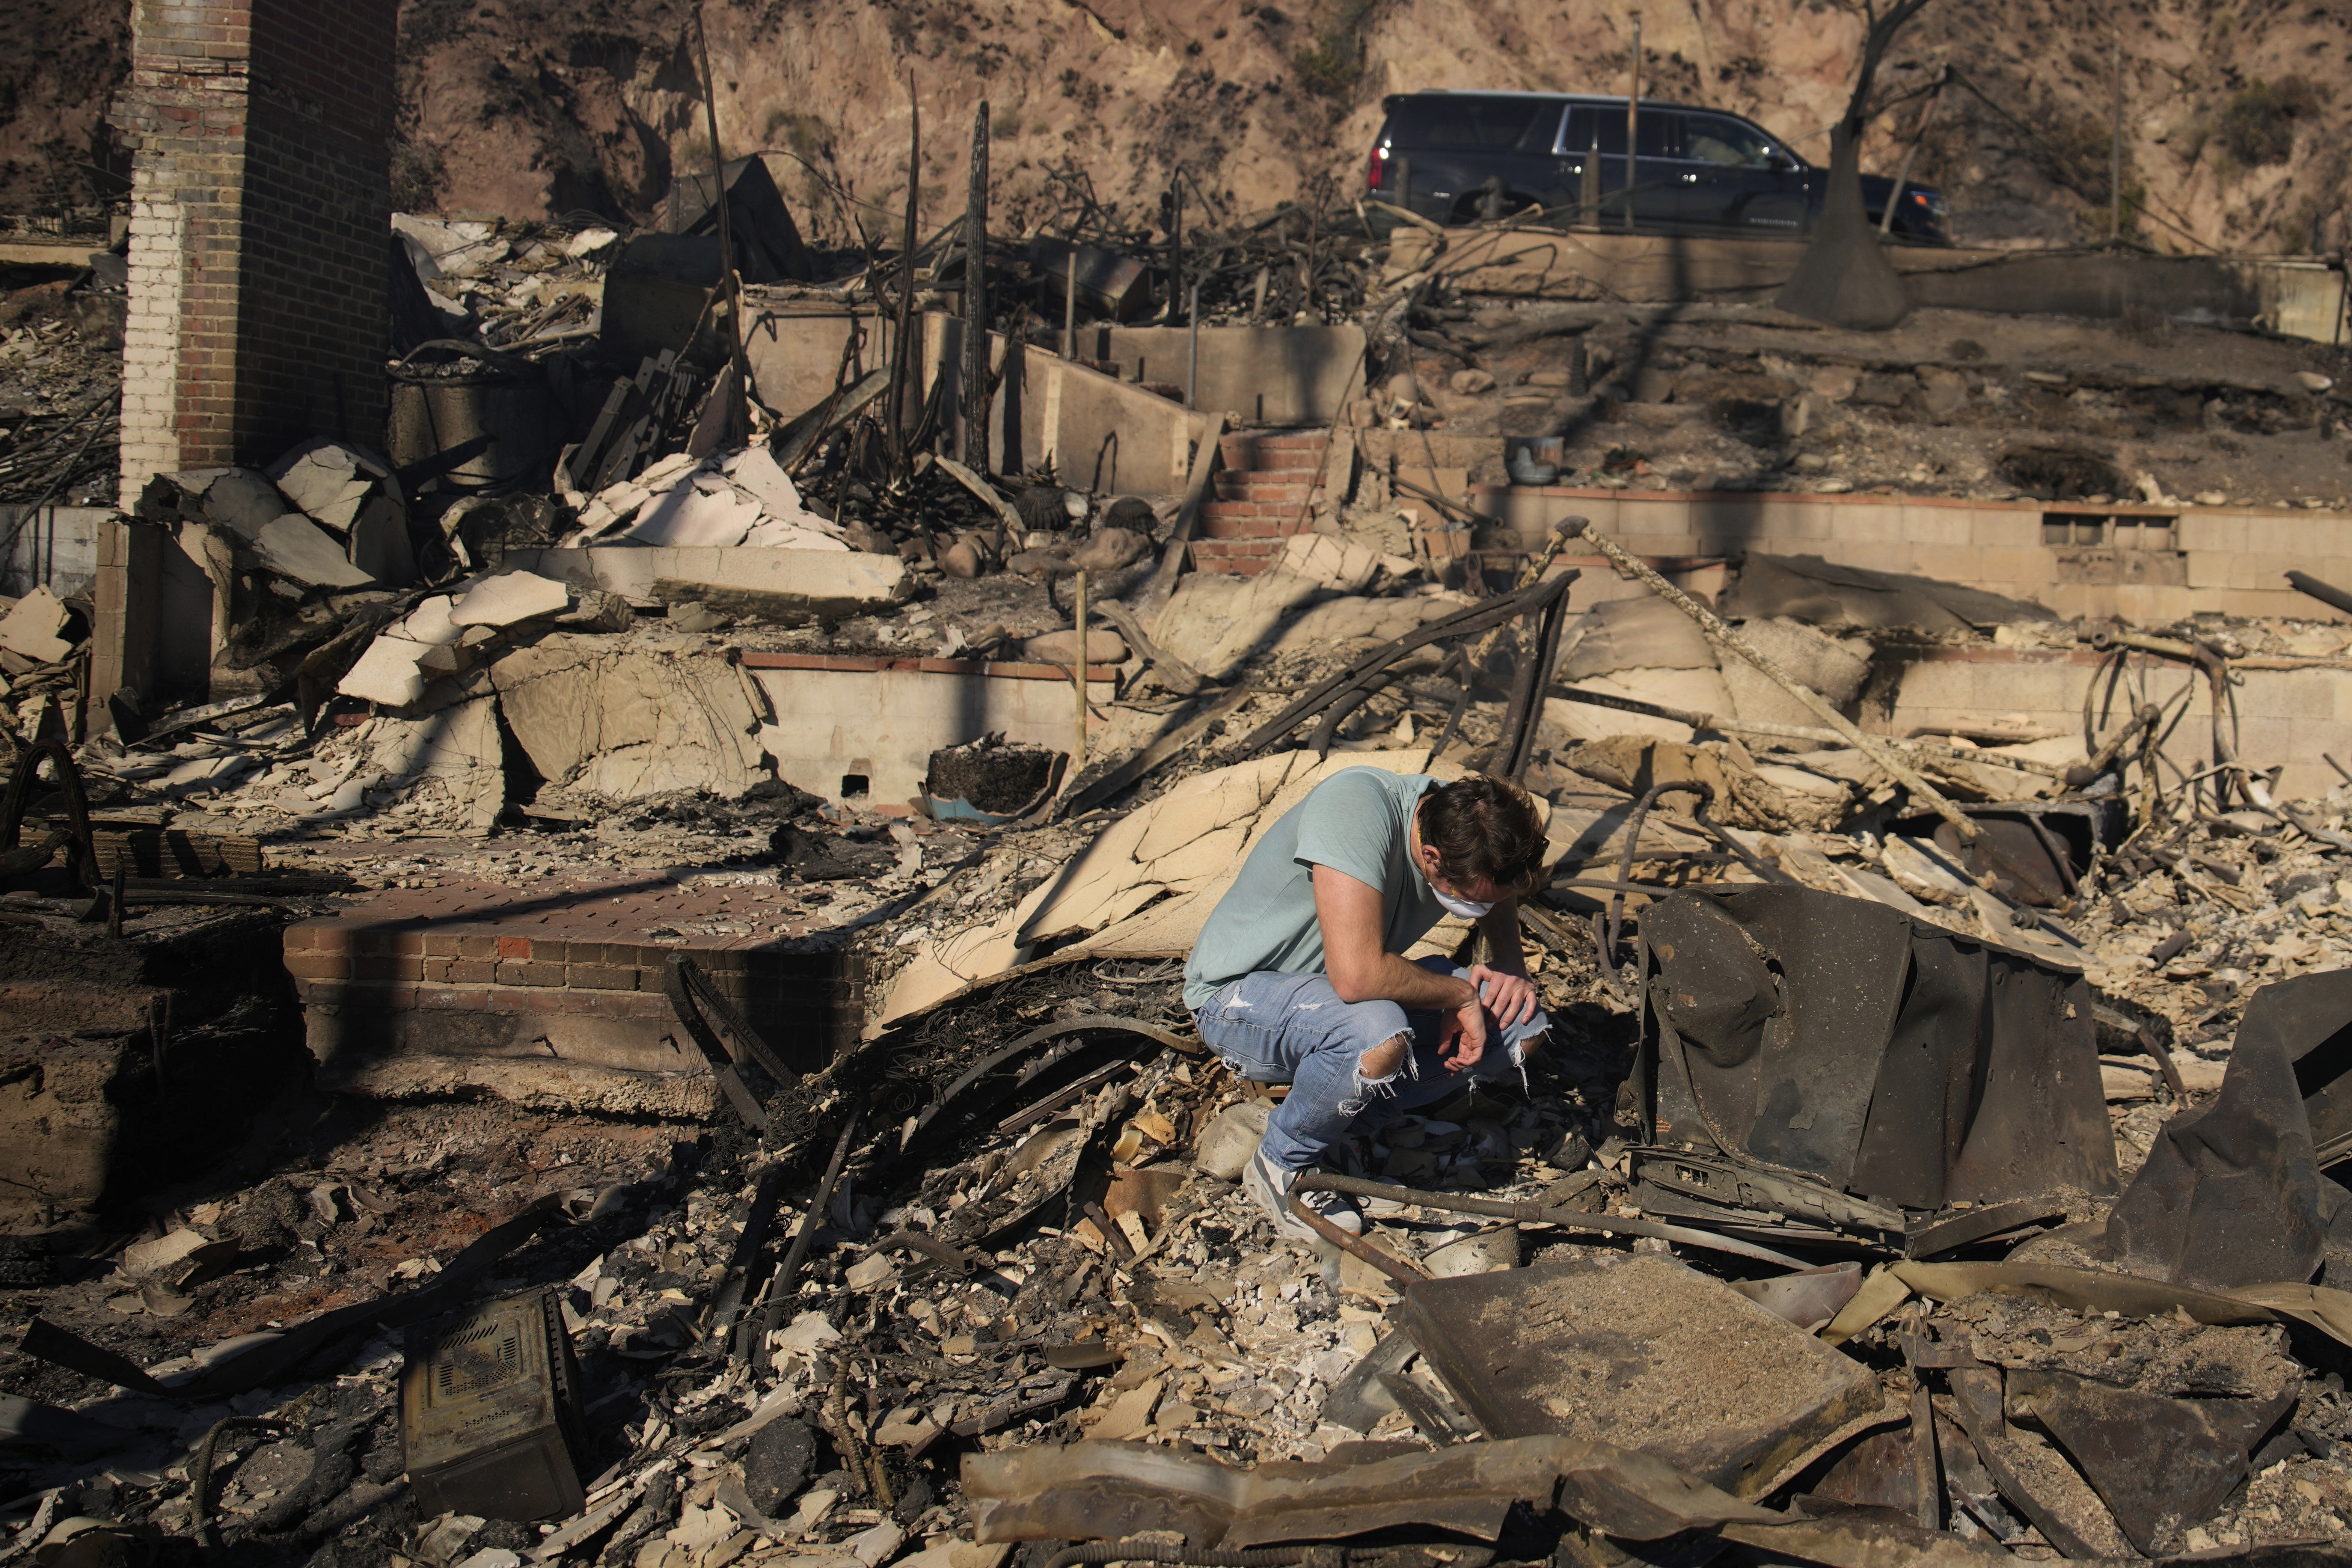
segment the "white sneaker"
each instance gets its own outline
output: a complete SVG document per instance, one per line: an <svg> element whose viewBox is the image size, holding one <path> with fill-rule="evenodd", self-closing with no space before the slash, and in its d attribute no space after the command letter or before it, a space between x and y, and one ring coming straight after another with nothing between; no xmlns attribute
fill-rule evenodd
<svg viewBox="0 0 2352 1568"><path fill-rule="evenodd" d="M1271 1217L1278 1235L1311 1243L1326 1239L1289 1211L1288 1197L1297 1174L1275 1164L1261 1147L1244 1170L1243 1184L1246 1194ZM1303 1205L1331 1225L1354 1236L1362 1234L1363 1219L1353 1200L1344 1194L1322 1190L1312 1190L1297 1194Z"/></svg>

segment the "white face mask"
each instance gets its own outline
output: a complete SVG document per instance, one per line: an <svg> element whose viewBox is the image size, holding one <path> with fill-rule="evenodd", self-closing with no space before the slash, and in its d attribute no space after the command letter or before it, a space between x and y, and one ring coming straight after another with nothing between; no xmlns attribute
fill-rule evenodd
<svg viewBox="0 0 2352 1568"><path fill-rule="evenodd" d="M1488 914L1495 906L1492 902L1482 902L1459 899L1436 887L1433 881L1430 884L1433 895L1444 909L1454 915L1469 920L1476 920Z"/></svg>

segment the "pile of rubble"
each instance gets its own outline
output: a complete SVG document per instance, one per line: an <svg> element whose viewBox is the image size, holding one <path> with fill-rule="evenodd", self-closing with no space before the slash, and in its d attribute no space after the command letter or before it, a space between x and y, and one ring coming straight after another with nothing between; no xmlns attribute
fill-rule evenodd
<svg viewBox="0 0 2352 1568"><path fill-rule="evenodd" d="M1776 614L1822 585L1800 564L1751 555L1719 618L1670 591L1570 616L1563 573L1481 597L1420 581L1412 564L1312 535L1257 579L1186 578L1128 657L1146 725L1038 812L1054 758L991 742L935 757L926 793L997 819L895 827L739 772L690 795L614 784L695 766L671 736L555 743L535 716L579 710L562 672L587 657L710 658L711 635L526 569L430 592L309 584L369 600L338 680L374 710L350 727L257 699L84 751L98 815L180 799L279 836L333 824L376 841L375 874L393 883L553 877L592 860L744 875L766 906L829 885L869 964L875 1027L826 1066L798 1069L690 979L671 1000L731 1086L714 1122L604 1122L496 1100L353 1121L289 1090L228 1170L160 1195L145 1237L89 1226L13 1263L23 1348L8 1360L18 1549L56 1556L188 1535L286 1560L711 1568L769 1557L986 1568L1016 1542L1092 1542L1064 1561L1187 1561L1318 1542L1402 1562L1614 1562L1665 1548L1757 1561L2257 1553L2341 1538L2352 1515L2342 1192L2323 1172L2346 1152L2341 831L2352 788L2283 802L2250 765L2179 784L2158 753L2168 698L2098 746L1984 731L1893 742L1846 720L1873 653L1854 617ZM1178 961L1258 831L1347 765L1520 772L1549 803L1556 878L1523 917L1556 1040L1527 1079L1362 1131L1323 1180L1365 1201L1367 1237L1311 1250L1283 1240L1234 1184L1275 1100L1201 1050L1178 999ZM289 583L349 553L387 479L322 447L272 482L285 510L244 483L173 484L173 505ZM2046 613L1938 584L1848 574L1847 594L1911 595L1909 622L1951 639L2070 637ZM467 1447L442 1410L514 1378L540 1403L500 1405L504 1447ZM527 854L401 847L512 811L537 828ZM736 632L827 647L906 613L887 603L835 626ZM28 600L16 612L70 658L69 618ZM548 787L515 800L502 724ZM2241 626L2238 658L2319 634ZM407 759L428 726L435 757L475 746L468 773Z"/></svg>

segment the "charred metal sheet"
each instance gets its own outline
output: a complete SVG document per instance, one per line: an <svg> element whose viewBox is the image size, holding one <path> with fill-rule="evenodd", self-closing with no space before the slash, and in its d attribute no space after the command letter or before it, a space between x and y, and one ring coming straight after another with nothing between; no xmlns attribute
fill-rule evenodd
<svg viewBox="0 0 2352 1568"><path fill-rule="evenodd" d="M1759 886L1673 894L1643 917L1643 962L1650 982L1638 1078L1649 1148L1636 1157L1644 1189L1693 1218L1713 1206L1726 1227L1780 1222L1826 1230L1916 1257L2060 1212L2064 1191L2114 1192L2118 1177L2099 1076L2090 990L2081 975L1865 901L1795 887Z"/></svg>
<svg viewBox="0 0 2352 1568"><path fill-rule="evenodd" d="M2352 1257L2352 1200L2322 1170L2321 1146L2352 1148L2352 971L2335 971L2274 983L2257 991L2242 1016L2217 1100L2204 1110L2177 1115L2164 1126L2138 1175L2113 1207L2106 1232L2110 1251L2121 1268L2180 1285L2219 1290L2274 1282L2308 1280L2326 1259L2334 1287L2348 1283L2332 1252ZM2263 1225L2246 1224L2250 1213L2266 1216Z"/></svg>
<svg viewBox="0 0 2352 1568"><path fill-rule="evenodd" d="M1861 1265L1847 1261L1761 1280L1732 1282L1731 1288L1789 1322L1810 1332L1832 1319L1860 1289L1864 1277Z"/></svg>
<svg viewBox="0 0 2352 1568"><path fill-rule="evenodd" d="M1400 1321L1446 1387L1491 1439L1549 1434L1610 1440L1679 1467L1738 1497L1757 1497L1794 1460L1856 1419L1877 1415L1883 1402L1878 1382L1859 1364L1731 1289L1668 1258L1640 1254L1612 1264L1576 1264L1423 1281L1408 1289Z"/></svg>
<svg viewBox="0 0 2352 1568"><path fill-rule="evenodd" d="M965 1455L961 1466L978 1542L1115 1539L1149 1531L1177 1531L1195 1546L1241 1549L1273 1542L1333 1540L1405 1524L1452 1530L1491 1542L1514 1503L1550 1500L1572 1517L1620 1539L1646 1541L1735 1523L1770 1526L1787 1523L1785 1516L1743 1502L1653 1457L1601 1442L1537 1436L1422 1451L1357 1464L1290 1464L1240 1470L1195 1451L1096 1441Z"/></svg>
<svg viewBox="0 0 2352 1568"><path fill-rule="evenodd" d="M1390 1330L1342 1380L1332 1386L1325 1400L1324 1419L1356 1432L1370 1432L1383 1416L1399 1406L1382 1381L1382 1374L1400 1373L1418 1352L1412 1340L1401 1331Z"/></svg>
<svg viewBox="0 0 2352 1568"><path fill-rule="evenodd" d="M2112 1387L2053 1371L2011 1372L2006 1381L2005 1405L2011 1414L2028 1415L2053 1436L2088 1479L2133 1545L2143 1554L2154 1555L2158 1544L2212 1516L2247 1472L2250 1453L2297 1403L2293 1389L2267 1400L2175 1398Z"/></svg>
<svg viewBox="0 0 2352 1568"><path fill-rule="evenodd" d="M1991 890L2011 900L2044 908L2065 908L2076 896L2079 879L2101 851L2120 843L2129 827L2129 811L2120 797L1961 805L1958 809L1984 830L1975 845L1962 847L1951 824L1933 816L1918 815L1895 821L1893 831L1932 841L1947 858L1970 877L1993 876Z"/></svg>

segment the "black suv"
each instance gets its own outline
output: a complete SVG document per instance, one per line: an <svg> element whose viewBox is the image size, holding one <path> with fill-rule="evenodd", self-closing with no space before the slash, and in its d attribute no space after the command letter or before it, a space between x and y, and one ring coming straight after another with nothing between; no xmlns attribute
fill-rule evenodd
<svg viewBox="0 0 2352 1568"><path fill-rule="evenodd" d="M1569 222L1582 217L1612 227L1624 223L1629 184L1634 227L1647 231L1795 237L1811 233L1822 202L1826 175L1748 120L1727 112L1644 99L1639 102L1630 181L1626 156L1627 100L1594 95L1432 90L1386 98L1386 117L1370 160L1368 182L1371 196L1449 225L1508 215L1535 202ZM1893 236L1916 243L1948 245L1943 198L1933 189L1906 184L1891 227ZM1877 224L1895 188L1887 177L1864 175L1862 183L1871 221Z"/></svg>

